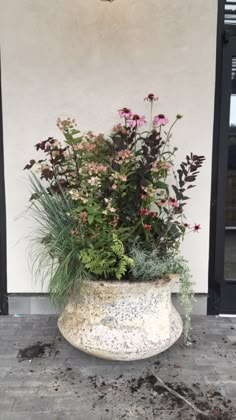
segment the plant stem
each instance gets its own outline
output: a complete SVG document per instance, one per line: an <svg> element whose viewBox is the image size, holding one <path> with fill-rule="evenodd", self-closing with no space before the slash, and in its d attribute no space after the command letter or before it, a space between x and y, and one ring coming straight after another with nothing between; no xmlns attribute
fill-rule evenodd
<svg viewBox="0 0 236 420"><path fill-rule="evenodd" d="M151 99L151 103L150 116L150 125L149 132L153 131L152 130L153 118L153 102Z"/></svg>

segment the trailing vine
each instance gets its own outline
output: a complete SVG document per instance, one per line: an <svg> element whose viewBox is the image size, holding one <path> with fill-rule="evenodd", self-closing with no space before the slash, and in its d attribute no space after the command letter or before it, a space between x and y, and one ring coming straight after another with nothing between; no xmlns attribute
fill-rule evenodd
<svg viewBox="0 0 236 420"><path fill-rule="evenodd" d="M131 269L132 277L135 281L145 281L156 280L164 277L171 273L175 273L180 275L178 297L180 302L184 309L184 341L187 346L191 345L191 333L192 329L191 322L192 305L194 297L192 277L187 261L182 256L178 255L160 256L156 250L149 251L145 251L133 246L131 253L134 263Z"/></svg>

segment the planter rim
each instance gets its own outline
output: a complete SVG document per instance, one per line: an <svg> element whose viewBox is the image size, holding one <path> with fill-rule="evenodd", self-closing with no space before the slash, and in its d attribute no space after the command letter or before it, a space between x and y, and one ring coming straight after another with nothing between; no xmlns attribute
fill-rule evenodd
<svg viewBox="0 0 236 420"><path fill-rule="evenodd" d="M157 279L153 280L136 280L138 281L132 280L134 281L128 280L85 280L84 282L85 284L101 286L118 287L116 286L128 287L132 287L132 286L136 288L138 285L142 286L146 285L149 286L153 285L158 286L170 285L171 284L178 280L179 280L180 275L177 273L173 273Z"/></svg>

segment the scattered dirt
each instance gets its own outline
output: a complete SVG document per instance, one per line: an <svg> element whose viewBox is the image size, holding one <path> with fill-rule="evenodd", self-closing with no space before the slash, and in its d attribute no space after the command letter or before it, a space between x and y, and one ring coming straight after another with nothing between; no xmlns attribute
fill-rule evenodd
<svg viewBox="0 0 236 420"><path fill-rule="evenodd" d="M236 419L236 412L231 400L225 398L218 389L211 389L205 385L198 383L187 384L179 381L165 382L168 387L182 396L205 414L200 414L191 409L182 399L174 395L160 384L153 372L144 371L142 374L132 377L121 374L112 380L107 381L106 377L96 375L87 377L94 391L93 411L99 402L109 400L112 392L119 394L125 393L125 399L130 394L132 401L138 405L141 404L145 409L153 411L153 415L157 412L157 419L164 419L164 417L159 417L159 413L172 412L177 420L231 420ZM68 366L59 368L53 373L54 379L52 386L56 394L60 389L62 384L70 386L76 397L80 397L77 385L83 381L83 377L77 375L72 367ZM48 343L39 342L19 350L17 357L18 361L31 360L37 358L44 358L56 354L55 343ZM162 371L159 369L160 361L154 363L156 371ZM182 367L179 365L173 365L177 372ZM30 372L34 372L31 368Z"/></svg>
<svg viewBox="0 0 236 420"><path fill-rule="evenodd" d="M161 361L157 361L152 364L156 367L159 366L160 366L161 363L159 362Z"/></svg>
<svg viewBox="0 0 236 420"><path fill-rule="evenodd" d="M37 343L23 349L20 349L18 353L17 357L19 361L30 360L41 357L43 357L45 354L46 348L48 351L48 355L50 355L53 348L54 347L52 343L45 343L37 342Z"/></svg>
<svg viewBox="0 0 236 420"><path fill-rule="evenodd" d="M231 420L236 419L236 413L229 399L225 399L219 390L214 389L206 390L198 383L187 385L183 383L178 383L166 382L167 386L181 395L203 412L204 414L195 413L182 399L173 395L161 385L153 374L145 374L142 376L126 379L121 375L115 379L112 388L122 392L121 385L126 384L132 396L132 400L143 401L147 401L149 406L153 406L153 412L158 409L158 412L170 411L176 414L176 420L181 420L193 418L196 420ZM107 394L105 392L111 385L102 380L95 375L88 377L92 386L99 389L99 400L103 399Z"/></svg>

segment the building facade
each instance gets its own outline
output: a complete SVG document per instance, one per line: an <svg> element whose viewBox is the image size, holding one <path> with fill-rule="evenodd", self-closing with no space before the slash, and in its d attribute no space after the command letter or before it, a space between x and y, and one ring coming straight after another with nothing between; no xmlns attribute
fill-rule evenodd
<svg viewBox="0 0 236 420"><path fill-rule="evenodd" d="M178 113L185 115L174 132L174 140L178 147L178 162L188 153L192 152L206 156L206 161L199 177L197 189L192 191L192 198L188 211L192 223L201 223L202 231L194 236L188 235L183 245L183 254L189 262L193 275L198 303L195 309L202 313L236 313L236 215L236 129L236 87L236 43L234 35L234 12L236 2L218 0L115 0L111 3L99 0L52 0L48 2L41 0L0 0L1 78L2 96L0 208L1 228L1 262L0 275L2 312L47 313L53 310L44 295L47 291L47 285L42 286L34 281L28 258L32 223L27 216L29 189L27 175L22 169L34 153L33 144L50 136L59 136L56 125L57 118L71 116L77 120L81 129L107 133L117 120L117 108L129 106L141 113L146 113L146 106L142 99L151 91L159 96L158 111L167 114L170 120Z"/></svg>

